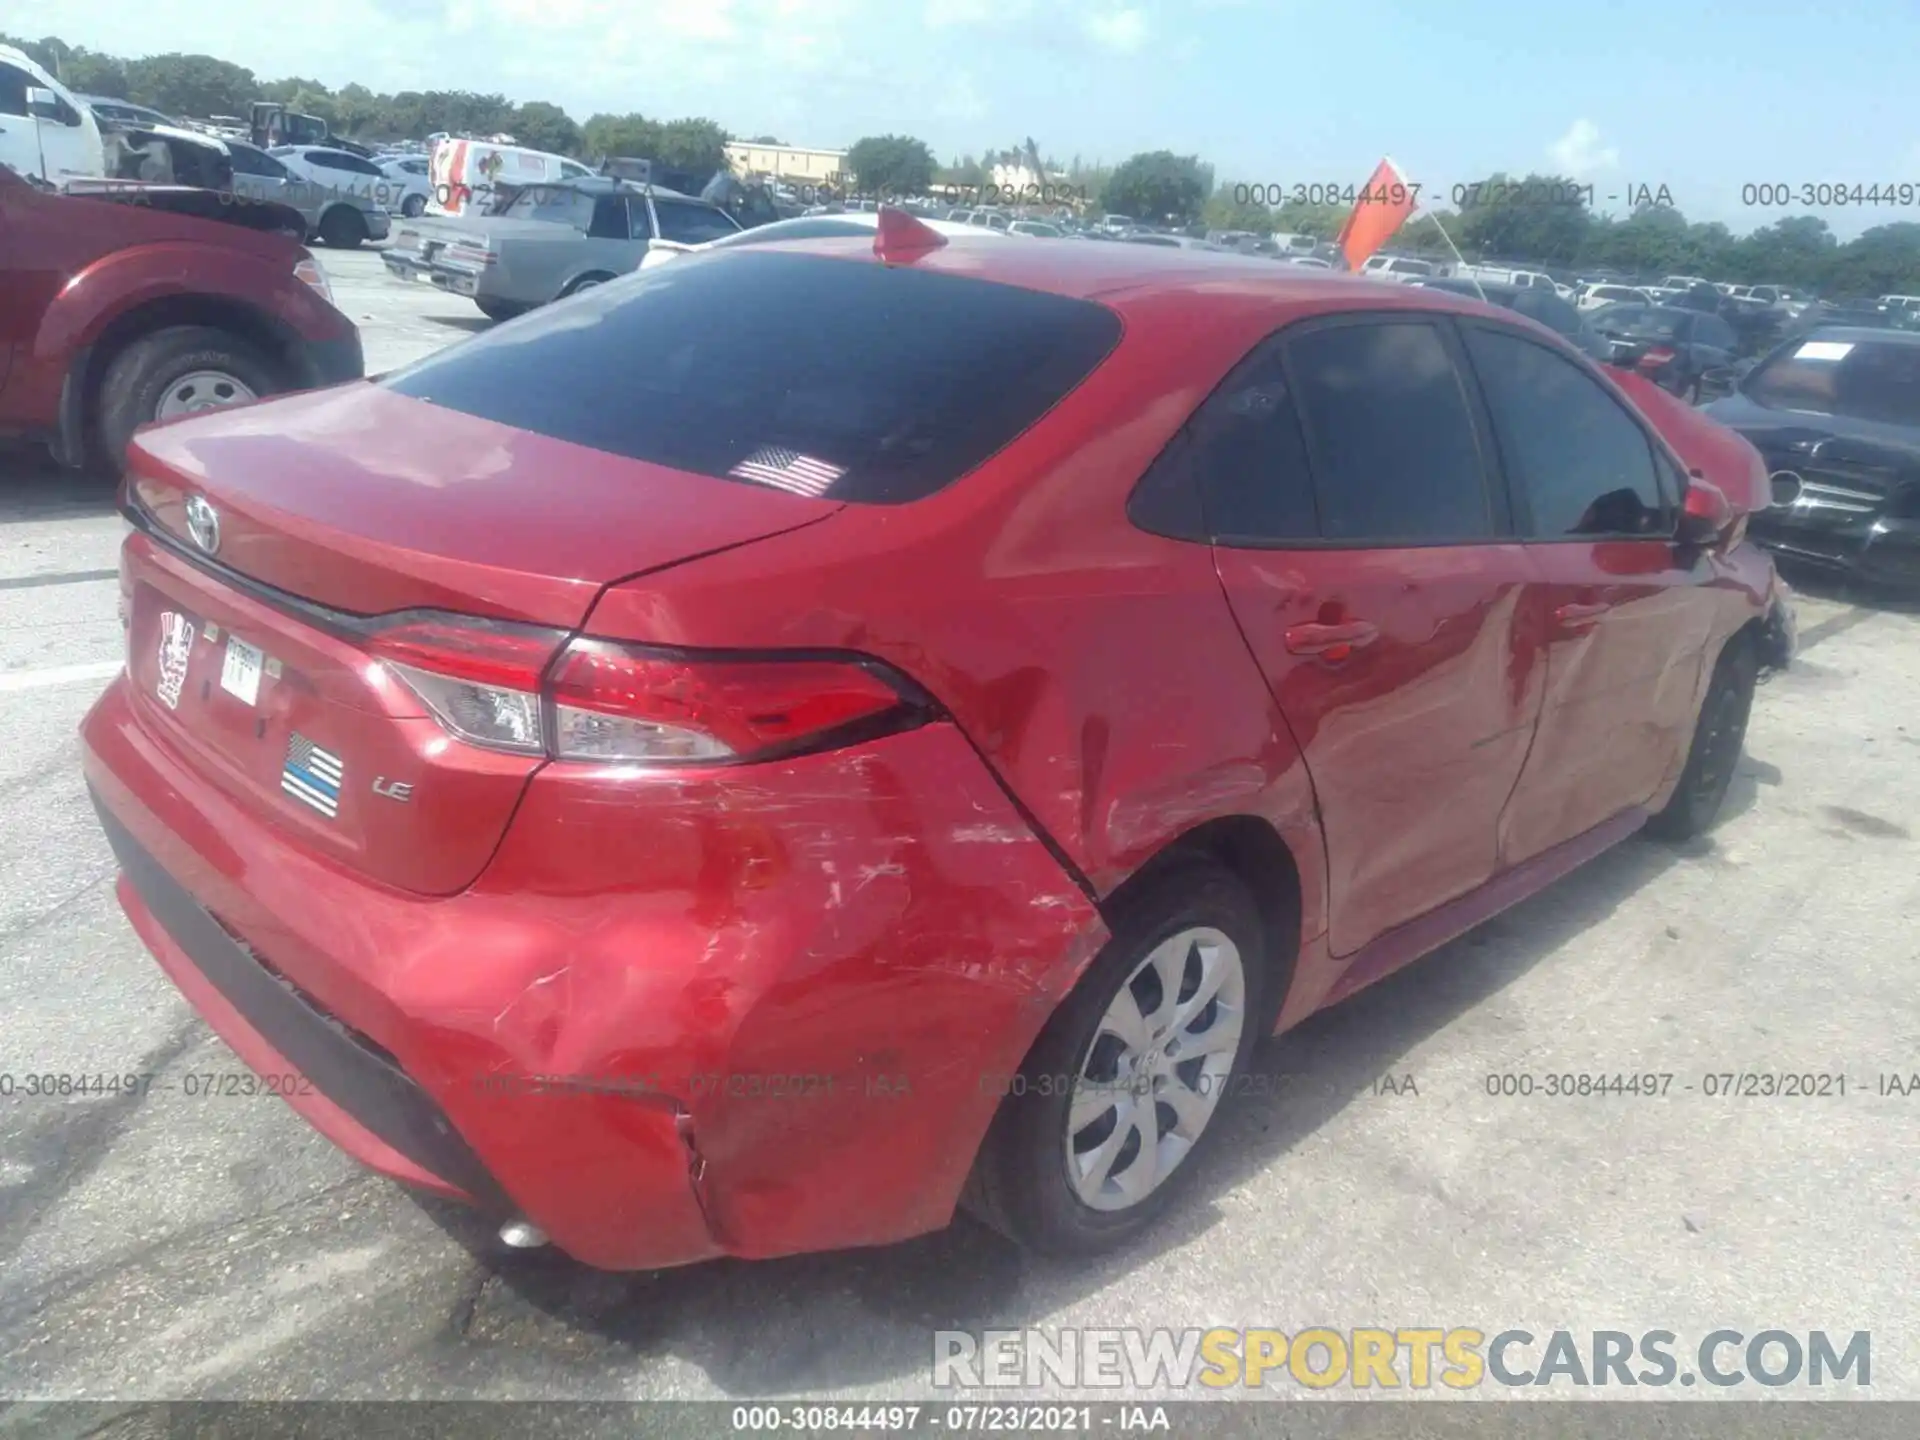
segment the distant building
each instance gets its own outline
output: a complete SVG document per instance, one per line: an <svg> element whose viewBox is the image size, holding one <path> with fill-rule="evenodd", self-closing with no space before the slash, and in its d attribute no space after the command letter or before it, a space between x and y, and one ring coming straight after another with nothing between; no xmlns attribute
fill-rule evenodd
<svg viewBox="0 0 1920 1440"><path fill-rule="evenodd" d="M731 168L743 178L750 175L772 176L783 180L818 184L833 182L844 171L847 151L733 141L726 144L725 151Z"/></svg>
<svg viewBox="0 0 1920 1440"><path fill-rule="evenodd" d="M1042 186L1055 183L1054 177L1044 177L1025 162L1011 163L995 163L989 170L989 182L1000 191L1012 191L1017 193L1039 195Z"/></svg>

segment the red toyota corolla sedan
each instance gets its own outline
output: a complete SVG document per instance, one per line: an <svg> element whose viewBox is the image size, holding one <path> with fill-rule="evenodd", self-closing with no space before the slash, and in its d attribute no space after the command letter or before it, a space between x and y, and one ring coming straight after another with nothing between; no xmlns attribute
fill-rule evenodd
<svg viewBox="0 0 1920 1440"><path fill-rule="evenodd" d="M122 575L128 666L84 721L85 767L134 928L209 1025L321 1132L377 1171L484 1207L511 1233L613 1269L873 1244L943 1227L961 1202L1034 1248L1086 1252L1130 1237L1169 1200L1254 1044L1433 948L1647 825L1686 835L1712 822L1740 750L1758 667L1785 658L1771 564L1740 532L1766 481L1743 442L1677 408L1657 425L1605 374L1528 320L1460 298L1234 257L1093 244L948 243L890 212L877 238L742 247L605 285L380 379L148 429L130 451Z"/></svg>

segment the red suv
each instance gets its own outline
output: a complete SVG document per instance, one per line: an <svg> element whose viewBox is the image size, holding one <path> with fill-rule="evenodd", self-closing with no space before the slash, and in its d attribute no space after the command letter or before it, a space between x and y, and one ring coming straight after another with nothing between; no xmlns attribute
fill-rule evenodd
<svg viewBox="0 0 1920 1440"><path fill-rule="evenodd" d="M962 1200L1027 1245L1073 1252L1120 1242L1164 1205L1255 1043L1428 951L1648 824L1684 836L1711 823L1739 753L1776 586L1737 513L1765 483L1745 442L1675 406L1667 435L1601 371L1531 321L1454 296L1189 251L941 238L889 211L874 242L827 238L692 257L560 303L376 381L151 428L134 442L125 497L128 667L84 721L85 774L123 870L118 893L138 933L212 1027L321 1131L378 1171L461 1198L595 1266L625 1268L888 1242L943 1226Z"/></svg>

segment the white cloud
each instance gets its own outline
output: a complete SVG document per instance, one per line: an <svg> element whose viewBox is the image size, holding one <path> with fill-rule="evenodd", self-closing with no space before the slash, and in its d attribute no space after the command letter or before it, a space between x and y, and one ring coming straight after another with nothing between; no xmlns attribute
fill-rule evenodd
<svg viewBox="0 0 1920 1440"><path fill-rule="evenodd" d="M1088 14L1083 23L1085 33L1097 45L1105 49L1121 53L1137 52L1146 42L1149 29L1145 13L1139 9L1125 9L1116 11Z"/></svg>
<svg viewBox="0 0 1920 1440"><path fill-rule="evenodd" d="M1565 134L1548 147L1547 152L1561 171L1577 177L1617 166L1619 162L1619 151L1615 147L1603 145L1599 127L1591 120L1582 118L1574 121Z"/></svg>

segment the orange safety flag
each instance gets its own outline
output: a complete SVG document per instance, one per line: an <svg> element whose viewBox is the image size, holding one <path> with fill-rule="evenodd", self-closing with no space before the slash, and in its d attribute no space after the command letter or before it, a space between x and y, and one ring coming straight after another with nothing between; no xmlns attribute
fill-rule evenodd
<svg viewBox="0 0 1920 1440"><path fill-rule="evenodd" d="M1416 191L1390 158L1382 158L1335 239L1351 270L1356 271L1398 231L1417 207Z"/></svg>

